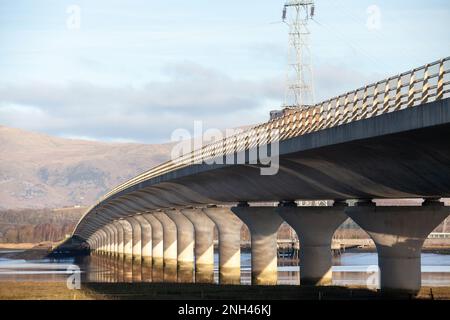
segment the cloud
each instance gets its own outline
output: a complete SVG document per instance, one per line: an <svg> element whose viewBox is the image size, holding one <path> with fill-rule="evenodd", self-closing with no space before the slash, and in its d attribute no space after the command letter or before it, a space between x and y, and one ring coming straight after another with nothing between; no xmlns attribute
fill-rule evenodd
<svg viewBox="0 0 450 320"><path fill-rule="evenodd" d="M13 84L0 84L0 122L6 125L36 130L67 137L87 137L98 140L123 141L159 142L168 140L172 131L177 128L190 128L194 120L204 120L205 126L222 128L238 126L261 121L261 115L265 115L270 108L269 101L283 98L284 83L278 79L262 79L258 81L232 78L225 74L190 62L184 62L167 66L163 69L165 80L149 82L141 87L129 86L102 86L86 82L71 82L63 84L36 82L21 85Z"/></svg>
<svg viewBox="0 0 450 320"><path fill-rule="evenodd" d="M285 81L282 77L256 80L235 79L220 71L190 62L184 62L165 66L162 71L164 76L162 80L149 82L139 87L130 85L118 86L103 86L87 82L71 82L60 84L36 82L21 85L15 84L0 84L0 124L43 132L57 136L92 140L154 143L169 141L172 133L175 129L182 128L193 132L193 121L203 121L203 129L214 128L222 129L237 127L266 121L270 110L280 108L285 94ZM365 74L343 65L321 65L316 70L315 77L316 101L321 101L384 78L376 74Z"/></svg>

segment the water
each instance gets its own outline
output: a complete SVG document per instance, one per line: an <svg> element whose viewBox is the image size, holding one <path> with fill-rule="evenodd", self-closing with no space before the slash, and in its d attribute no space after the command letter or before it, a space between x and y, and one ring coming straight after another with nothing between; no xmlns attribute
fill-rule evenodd
<svg viewBox="0 0 450 320"><path fill-rule="evenodd" d="M98 256L71 258L64 259L16 260L1 258L2 254L14 250L0 250L0 281L65 281L73 271L79 269L81 273L82 281L105 282L143 282L169 280L177 277L176 270L151 268L151 266ZM378 272L376 253L347 252L333 260L333 285L346 285L377 286ZM422 253L422 286L450 286L450 255L446 255L431 253ZM278 284L298 285L300 281L300 269L293 260L284 260L278 268ZM247 252L241 252L241 284L250 284L251 274L251 254ZM185 282L192 282L192 271L185 273L178 273L178 277L184 278ZM218 256L216 252L215 257L215 272L214 279L218 284Z"/></svg>

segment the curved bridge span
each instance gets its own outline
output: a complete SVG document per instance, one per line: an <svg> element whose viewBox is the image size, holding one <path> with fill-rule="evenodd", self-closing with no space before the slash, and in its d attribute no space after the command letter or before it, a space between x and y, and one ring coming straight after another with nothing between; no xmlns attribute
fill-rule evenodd
<svg viewBox="0 0 450 320"><path fill-rule="evenodd" d="M159 259L165 264L191 264L195 270L203 268L197 261L203 257L210 269L212 228L217 227L219 234L220 275L223 283L236 282L237 264L233 257L238 249L238 230L244 222L252 233L252 279L255 284L268 284L276 282L276 232L283 221L289 223L298 234L302 248L301 259L302 283L322 284L330 280L330 242L335 229L349 216L368 232L386 258L380 260L381 288L414 291L420 286L420 242L450 213L437 199L450 196L450 94L449 67L450 57L345 94L313 106L289 110L281 117L197 150L154 168L113 189L86 213L76 227L73 235L88 242L93 250L126 256ZM377 207L370 200L376 198L427 198L422 207ZM297 207L295 200L336 200L333 207ZM280 202L278 207L248 206L248 202ZM349 208L344 200L360 199L359 205ZM392 278L392 270L411 270ZM403 261L396 256L399 251L404 256L405 249L408 253ZM262 171L276 168L269 175ZM154 248L159 241L163 250ZM143 230L152 230L148 236ZM197 252L203 244L205 250ZM414 218L414 225L407 224Z"/></svg>

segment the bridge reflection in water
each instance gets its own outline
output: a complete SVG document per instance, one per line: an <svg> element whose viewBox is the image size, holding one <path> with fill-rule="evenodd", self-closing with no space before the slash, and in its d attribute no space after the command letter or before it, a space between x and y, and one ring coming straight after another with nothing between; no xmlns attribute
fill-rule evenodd
<svg viewBox="0 0 450 320"><path fill-rule="evenodd" d="M74 261L82 268L82 282L107 283L175 283L195 283L199 276L203 284L206 275L199 275L188 269L180 270L172 266L153 265L148 262L98 254L94 254ZM336 257L333 263L332 285L341 286L359 286L373 288L379 288L378 277L376 253L345 253L342 258ZM421 258L426 265L422 265L422 286L450 286L450 255L424 253ZM300 285L300 272L296 260L287 259L279 262L278 269L278 285ZM251 253L243 252L241 258L241 285L251 285ZM211 283L219 284L218 256L216 253L214 273Z"/></svg>

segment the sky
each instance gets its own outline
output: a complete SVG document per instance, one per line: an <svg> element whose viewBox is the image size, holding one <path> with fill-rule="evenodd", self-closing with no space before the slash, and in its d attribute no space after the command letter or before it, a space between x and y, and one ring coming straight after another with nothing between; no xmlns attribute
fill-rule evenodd
<svg viewBox="0 0 450 320"><path fill-rule="evenodd" d="M113 0L0 0L0 124L62 137L113 142L159 143L169 141L175 128L193 131L195 121L202 121L204 129L213 128L225 129L267 121L270 111L283 105L285 97L288 43L288 27L281 22L282 0L211 1L201 0L129 0L125 1ZM312 58L316 103L345 92L450 55L450 3L446 0L411 1L316 0L316 17L310 22Z"/></svg>

